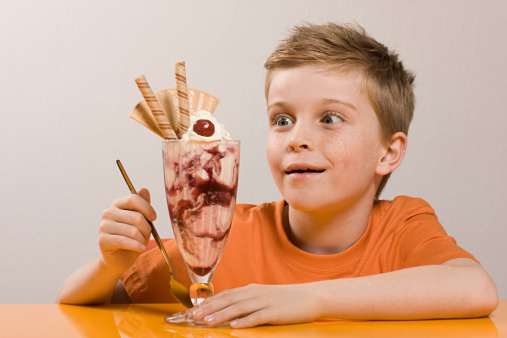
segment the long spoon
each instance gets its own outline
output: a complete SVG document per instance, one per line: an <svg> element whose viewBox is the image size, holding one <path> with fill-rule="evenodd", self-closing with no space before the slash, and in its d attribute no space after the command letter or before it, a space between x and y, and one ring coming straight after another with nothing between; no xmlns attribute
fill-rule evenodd
<svg viewBox="0 0 507 338"><path fill-rule="evenodd" d="M170 289L172 293L179 302L188 308L192 308L193 305L190 299L190 294L188 289L182 284L175 279L173 269L170 260L156 229L154 225L151 221L147 220L151 227L153 236L169 268L170 272ZM137 193L119 159L116 162L132 194L137 194Z"/></svg>

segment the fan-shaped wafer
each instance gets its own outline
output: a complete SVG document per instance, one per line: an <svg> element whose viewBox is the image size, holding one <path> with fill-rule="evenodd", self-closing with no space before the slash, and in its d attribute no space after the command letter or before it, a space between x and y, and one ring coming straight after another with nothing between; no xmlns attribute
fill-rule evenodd
<svg viewBox="0 0 507 338"><path fill-rule="evenodd" d="M165 138L149 108L145 100L140 101L130 113L128 116L141 124L159 136Z"/></svg>
<svg viewBox="0 0 507 338"><path fill-rule="evenodd" d="M180 135L186 132L190 125L190 118L188 96L188 91L186 79L185 61L175 63L175 73L177 93L178 94L179 126Z"/></svg>
<svg viewBox="0 0 507 338"><path fill-rule="evenodd" d="M200 110L205 110L213 114L220 101L218 98L202 90L192 88L188 88L190 113L190 115ZM143 100L136 105L129 115L129 117L135 120L147 128L161 137L164 138L145 100ZM156 97L163 110L177 112L178 110L178 101L176 88L165 88L155 92ZM179 123L171 120L170 121L171 126L175 126ZM174 114L173 118L178 118L178 114Z"/></svg>
<svg viewBox="0 0 507 338"><path fill-rule="evenodd" d="M157 99L151 88L148 83L144 75L142 75L135 79L136 83L144 98L146 103L149 108L160 131L163 137L169 139L176 139L176 135L170 124L168 119Z"/></svg>
<svg viewBox="0 0 507 338"><path fill-rule="evenodd" d="M189 91L189 96L190 114L200 110L204 110L210 112L212 115L221 100L208 93L201 90L189 88L188 93Z"/></svg>
<svg viewBox="0 0 507 338"><path fill-rule="evenodd" d="M220 101L218 98L204 91L197 89L192 88L188 88L188 95L189 107L190 115L200 110L205 110L213 114L218 105ZM167 88L156 92L157 97L162 105L162 100L167 101L170 96L172 102L174 110L178 111L178 96L176 88ZM164 104L163 106L164 110L165 108ZM159 98L162 97L163 99Z"/></svg>

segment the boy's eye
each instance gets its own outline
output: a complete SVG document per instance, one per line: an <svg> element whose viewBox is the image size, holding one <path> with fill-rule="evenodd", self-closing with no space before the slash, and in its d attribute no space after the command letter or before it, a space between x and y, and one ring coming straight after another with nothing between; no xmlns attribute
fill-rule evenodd
<svg viewBox="0 0 507 338"><path fill-rule="evenodd" d="M276 118L276 120L275 121L277 126L287 126L293 124L293 122L287 117L281 116L283 117Z"/></svg>
<svg viewBox="0 0 507 338"><path fill-rule="evenodd" d="M343 119L338 116L334 115L326 115L322 120L323 123L328 124L338 123L343 121Z"/></svg>

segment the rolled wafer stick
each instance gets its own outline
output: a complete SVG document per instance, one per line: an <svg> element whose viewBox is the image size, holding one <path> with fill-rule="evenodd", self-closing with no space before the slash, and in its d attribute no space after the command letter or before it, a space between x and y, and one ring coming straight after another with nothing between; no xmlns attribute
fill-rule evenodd
<svg viewBox="0 0 507 338"><path fill-rule="evenodd" d="M153 91L149 85L144 75L142 75L135 79L135 81L138 87L153 115L165 139L176 139L176 135L170 124L168 119L157 99Z"/></svg>
<svg viewBox="0 0 507 338"><path fill-rule="evenodd" d="M177 92L178 101L179 117L179 128L180 136L187 131L190 125L189 101L188 100L188 90L186 80L186 75L185 62L176 62L175 65L175 73Z"/></svg>

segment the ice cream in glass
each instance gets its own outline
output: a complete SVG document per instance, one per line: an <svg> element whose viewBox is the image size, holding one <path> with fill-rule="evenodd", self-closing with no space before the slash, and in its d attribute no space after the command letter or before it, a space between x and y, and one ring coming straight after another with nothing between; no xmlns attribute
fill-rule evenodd
<svg viewBox="0 0 507 338"><path fill-rule="evenodd" d="M191 126L180 140L163 140L163 156L165 187L168 209L175 238L189 276L192 282L190 293L192 303L196 306L214 293L211 280L223 253L228 236L235 208L239 168L240 142L231 139L224 126L217 122L211 114L205 111L200 111L191 116Z"/></svg>
<svg viewBox="0 0 507 338"><path fill-rule="evenodd" d="M130 117L137 121L164 139L162 143L165 190L170 219L177 245L192 283L189 291L192 304L197 306L208 297L213 295L213 287L211 281L224 250L229 233L234 213L238 181L240 149L240 142L231 138L224 125L220 124L212 115L219 102L217 98L201 90L187 88L185 62L177 62L175 66L176 88L168 88L153 92L143 74L136 79L136 83L144 98L131 112ZM191 309L164 318L169 323L184 323L192 325L206 325L201 321L193 320Z"/></svg>

